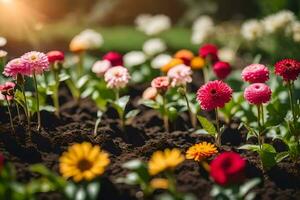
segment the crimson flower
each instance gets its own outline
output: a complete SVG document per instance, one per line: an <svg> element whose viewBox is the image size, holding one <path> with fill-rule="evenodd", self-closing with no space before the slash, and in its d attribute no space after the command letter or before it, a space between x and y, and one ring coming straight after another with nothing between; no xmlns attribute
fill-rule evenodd
<svg viewBox="0 0 300 200"><path fill-rule="evenodd" d="M47 53L48 61L51 63L60 62L64 61L64 59L65 57L63 52L59 51L51 51Z"/></svg>
<svg viewBox="0 0 300 200"><path fill-rule="evenodd" d="M110 61L111 65L114 66L123 66L123 59L122 55L116 52L112 51L107 53L103 56L103 60L107 60Z"/></svg>
<svg viewBox="0 0 300 200"><path fill-rule="evenodd" d="M245 173L246 161L238 154L234 152L224 152L218 156L211 162L210 167L210 175L216 183L222 186L228 186L228 185L241 183L244 179L245 177Z"/></svg>
<svg viewBox="0 0 300 200"><path fill-rule="evenodd" d="M251 64L243 69L241 76L242 76L243 80L252 83L264 83L269 80L269 71L267 67L265 65L261 64Z"/></svg>
<svg viewBox="0 0 300 200"><path fill-rule="evenodd" d="M283 59L275 64L275 74L281 76L282 76L285 81L293 81L297 79L300 73L300 62L296 61L298 60L290 59Z"/></svg>
<svg viewBox="0 0 300 200"><path fill-rule="evenodd" d="M258 105L269 102L270 101L272 92L270 88L266 84L262 83L254 83L247 87L244 92L244 97L248 102L252 104Z"/></svg>
<svg viewBox="0 0 300 200"><path fill-rule="evenodd" d="M204 58L210 59L213 63L219 60L218 55L218 49L215 45L211 44L206 44L202 46L199 50L199 56L200 56Z"/></svg>
<svg viewBox="0 0 300 200"><path fill-rule="evenodd" d="M224 79L229 75L231 71L231 67L229 63L227 62L220 61L216 62L213 66L213 70L216 75L219 79Z"/></svg>
<svg viewBox="0 0 300 200"><path fill-rule="evenodd" d="M7 82L1 85L0 86L0 92L3 96L4 94L4 100L6 97L8 101L9 100L13 99L14 93L15 83L11 82Z"/></svg>
<svg viewBox="0 0 300 200"><path fill-rule="evenodd" d="M218 107L221 108L227 103L231 100L233 91L230 86L229 86L225 83L223 81L217 80L215 81L210 81L201 87L197 92L197 99L200 104L201 108L208 111L215 109Z"/></svg>

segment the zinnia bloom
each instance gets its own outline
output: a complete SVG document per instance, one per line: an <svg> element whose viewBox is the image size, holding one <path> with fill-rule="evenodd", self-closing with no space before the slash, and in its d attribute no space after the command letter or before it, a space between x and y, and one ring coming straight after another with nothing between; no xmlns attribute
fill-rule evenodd
<svg viewBox="0 0 300 200"><path fill-rule="evenodd" d="M192 72L191 68L183 64L182 64L174 67L169 70L167 76L172 80L171 85L172 87L181 86L183 85L184 86L188 83L192 82Z"/></svg>
<svg viewBox="0 0 300 200"><path fill-rule="evenodd" d="M117 89L124 88L128 83L130 79L131 78L127 69L121 66L117 66L109 69L104 75L104 79L107 83L107 87L109 88L113 88Z"/></svg>
<svg viewBox="0 0 300 200"><path fill-rule="evenodd" d="M163 151L158 151L154 152L150 159L148 164L148 168L150 175L155 175L166 170L172 170L177 166L184 161L185 158L184 157L178 149L174 149L170 150L171 149L167 149Z"/></svg>
<svg viewBox="0 0 300 200"><path fill-rule="evenodd" d="M106 60L110 62L112 66L123 66L123 56L120 54L116 52L112 51L107 53L103 56L103 60Z"/></svg>
<svg viewBox="0 0 300 200"><path fill-rule="evenodd" d="M148 87L143 93L142 98L145 100L155 100L156 97L158 93L156 88L150 87Z"/></svg>
<svg viewBox="0 0 300 200"><path fill-rule="evenodd" d="M21 57L22 62L29 66L31 75L36 74L41 74L45 71L49 70L49 64L48 57L43 53L35 51L32 51L25 54Z"/></svg>
<svg viewBox="0 0 300 200"><path fill-rule="evenodd" d="M300 62L296 61L298 60L290 59L283 59L275 64L275 74L281 76L282 76L285 81L293 81L297 79L299 75L300 71Z"/></svg>
<svg viewBox="0 0 300 200"><path fill-rule="evenodd" d="M243 69L241 76L242 75L243 80L252 83L264 83L269 80L269 72L268 68L264 65L260 64L252 64Z"/></svg>
<svg viewBox="0 0 300 200"><path fill-rule="evenodd" d="M193 51L192 53L191 51L184 49L177 51L174 56L176 58L183 60L184 64L188 66L190 66L191 62L191 61L194 57Z"/></svg>
<svg viewBox="0 0 300 200"><path fill-rule="evenodd" d="M212 110L218 107L221 108L227 103L231 100L233 90L227 84L222 81L218 80L214 81L211 81L204 85L198 90L197 95L197 99L199 102L202 109L207 111Z"/></svg>
<svg viewBox="0 0 300 200"><path fill-rule="evenodd" d="M169 62L165 65L161 67L161 71L165 73L166 73L172 68L178 65L183 64L183 61L182 60L177 58L174 58L169 61L171 62Z"/></svg>
<svg viewBox="0 0 300 200"><path fill-rule="evenodd" d="M16 84L12 82L7 82L1 85L0 86L0 92L4 97L3 101L4 100L5 100L6 97L8 101L9 100L12 100L14 95L14 89Z"/></svg>
<svg viewBox="0 0 300 200"><path fill-rule="evenodd" d="M205 60L202 58L198 56L195 57L191 60L191 64L190 65L193 70L197 70L202 69L205 65Z"/></svg>
<svg viewBox="0 0 300 200"><path fill-rule="evenodd" d="M165 76L161 76L163 77L158 77L152 80L151 85L153 88L158 89L156 90L160 93L165 93L168 89L170 85L170 82L169 77Z"/></svg>
<svg viewBox="0 0 300 200"><path fill-rule="evenodd" d="M215 154L219 152L218 151L215 145L207 142L203 142L194 145L189 148L186 153L186 158L188 159L192 159L196 161L200 161L209 157L210 157Z"/></svg>
<svg viewBox="0 0 300 200"><path fill-rule="evenodd" d="M82 180L90 181L98 176L102 175L110 162L109 157L107 153L101 150L99 146L92 146L89 142L85 142L80 144L75 144L68 148L68 151L63 153L59 160L59 168L62 175L65 179L72 178L75 182L84 181Z"/></svg>
<svg viewBox="0 0 300 200"><path fill-rule="evenodd" d="M47 53L48 61L51 63L60 62L64 61L64 59L65 57L63 52L59 51L51 51Z"/></svg>
<svg viewBox="0 0 300 200"><path fill-rule="evenodd" d="M257 105L264 103L266 103L270 101L272 92L270 88L266 84L262 83L254 83L247 87L244 92L244 97L249 103Z"/></svg>
<svg viewBox="0 0 300 200"><path fill-rule="evenodd" d="M23 62L22 59L18 58L16 58L7 63L4 69L3 74L6 76L16 78L18 74L22 75L23 76L30 76L31 74L30 68L29 65Z"/></svg>
<svg viewBox="0 0 300 200"><path fill-rule="evenodd" d="M218 156L211 162L210 169L210 175L218 185L226 186L232 184L236 184L240 183L244 180L245 176L244 174L246 165L246 161L238 154L233 152L224 152Z"/></svg>
<svg viewBox="0 0 300 200"><path fill-rule="evenodd" d="M218 49L215 45L211 44L206 44L202 46L199 50L199 56L201 56L201 57L210 59L213 62L215 62L219 60L218 57Z"/></svg>
<svg viewBox="0 0 300 200"><path fill-rule="evenodd" d="M213 70L216 75L219 79L224 79L229 75L231 71L231 67L229 63L227 62L220 61L216 62L213 66Z"/></svg>
<svg viewBox="0 0 300 200"><path fill-rule="evenodd" d="M95 62L93 66L92 67L92 72L96 74L98 77L102 77L107 71L108 69L112 67L111 64L111 62L107 60L102 60Z"/></svg>

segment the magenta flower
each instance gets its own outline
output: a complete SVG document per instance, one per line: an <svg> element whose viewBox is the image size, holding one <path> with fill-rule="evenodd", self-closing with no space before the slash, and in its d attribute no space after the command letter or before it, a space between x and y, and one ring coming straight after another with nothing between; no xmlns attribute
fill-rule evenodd
<svg viewBox="0 0 300 200"><path fill-rule="evenodd" d="M213 66L213 70L216 75L219 79L224 79L229 75L231 71L231 67L229 63L227 62L220 61L216 62Z"/></svg>
<svg viewBox="0 0 300 200"><path fill-rule="evenodd" d="M17 58L16 58L7 63L4 69L3 74L6 76L16 78L18 74L24 76L30 76L30 70L29 65L28 65L21 60L23 59Z"/></svg>
<svg viewBox="0 0 300 200"><path fill-rule="evenodd" d="M197 99L200 104L201 108L208 111L218 108L222 108L227 103L231 100L233 91L230 86L229 86L225 83L223 81L217 80L215 81L211 81L201 87L197 92Z"/></svg>
<svg viewBox="0 0 300 200"><path fill-rule="evenodd" d="M208 58L209 59L213 62L215 62L219 60L218 55L218 49L215 45L211 44L206 44L202 46L199 50L199 56L206 59Z"/></svg>
<svg viewBox="0 0 300 200"><path fill-rule="evenodd" d="M63 52L59 51L58 51L54 50L56 51L51 51L47 53L48 61L51 63L59 62L63 62L65 58L65 56Z"/></svg>
<svg viewBox="0 0 300 200"><path fill-rule="evenodd" d="M270 88L266 84L262 83L254 83L247 87L244 92L244 97L249 103L253 104L258 105L269 102L270 101L272 92Z"/></svg>
<svg viewBox="0 0 300 200"><path fill-rule="evenodd" d="M3 96L2 95L1 99L4 100L7 98L7 100L12 100L14 96L14 93L15 83L11 82L7 82L1 85L0 86L0 92Z"/></svg>
<svg viewBox="0 0 300 200"><path fill-rule="evenodd" d="M162 77L158 77L152 80L151 85L151 87L156 88L159 93L164 94L168 89L170 85L170 82L169 77L165 76L160 76Z"/></svg>
<svg viewBox="0 0 300 200"><path fill-rule="evenodd" d="M109 69L107 71L104 75L104 79L107 83L107 87L110 88L118 89L123 88L127 85L131 77L130 76L128 70L124 67L120 66L116 66Z"/></svg>
<svg viewBox="0 0 300 200"><path fill-rule="evenodd" d="M114 66L123 66L123 56L120 54L116 52L112 51L111 51L107 53L103 56L103 60L111 61L110 62L113 67Z"/></svg>
<svg viewBox="0 0 300 200"><path fill-rule="evenodd" d="M168 71L167 75L171 80L171 85L172 87L179 86L184 86L188 83L192 82L192 72L191 68L183 64L179 65L178 65L172 68Z"/></svg>
<svg viewBox="0 0 300 200"><path fill-rule="evenodd" d="M36 74L41 74L45 71L48 71L50 66L49 63L47 55L46 55L43 53L35 51L32 51L25 54L21 57L22 62L29 66L31 75Z"/></svg>
<svg viewBox="0 0 300 200"><path fill-rule="evenodd" d="M275 64L275 74L281 76L282 76L285 81L293 81L297 79L300 73L300 62L296 61L298 60L290 59L283 59Z"/></svg>
<svg viewBox="0 0 300 200"><path fill-rule="evenodd" d="M269 80L269 72L268 68L264 65L260 64L252 64L243 69L241 76L242 76L243 80L252 83L264 83Z"/></svg>

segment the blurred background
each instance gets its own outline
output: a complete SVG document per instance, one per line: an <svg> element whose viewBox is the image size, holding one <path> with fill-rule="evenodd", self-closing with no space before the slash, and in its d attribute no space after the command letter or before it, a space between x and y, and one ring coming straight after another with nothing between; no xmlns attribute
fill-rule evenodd
<svg viewBox="0 0 300 200"><path fill-rule="evenodd" d="M68 50L70 40L78 33L87 28L91 28L102 34L105 42L99 51L115 50L124 53L131 50L140 49L148 36L135 28L134 23L137 16L144 13L151 14L164 14L170 17L173 26L159 36L166 41L170 49L188 48L192 50L196 51L199 46L192 43L191 40L192 25L194 20L201 15L208 15L213 18L214 22L220 26L229 31L231 37L240 31L238 27L244 20L254 18L260 18L284 9L292 10L299 18L300 10L300 0L187 0L0 0L0 36L5 37L8 41L6 46L3 49L9 52L10 56L17 56L31 49L46 51L54 49L59 49L64 51ZM216 42L222 43L222 39Z"/></svg>

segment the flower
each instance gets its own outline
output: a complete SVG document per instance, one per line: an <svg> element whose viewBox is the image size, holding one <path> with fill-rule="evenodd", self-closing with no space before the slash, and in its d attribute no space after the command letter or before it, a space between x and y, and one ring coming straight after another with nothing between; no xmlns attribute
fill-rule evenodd
<svg viewBox="0 0 300 200"><path fill-rule="evenodd" d="M7 63L4 69L3 74L6 76L16 78L18 74L25 76L29 76L31 75L31 71L29 65L23 62L23 60L19 58L16 58Z"/></svg>
<svg viewBox="0 0 300 200"><path fill-rule="evenodd" d="M108 69L112 67L111 64L111 62L107 60L99 60L101 61L96 61L92 67L92 72L96 74L98 77L102 77L107 71Z"/></svg>
<svg viewBox="0 0 300 200"><path fill-rule="evenodd" d="M144 62L145 64L146 59L146 55L141 51L132 51L124 55L124 65L127 67L131 67L143 64Z"/></svg>
<svg viewBox="0 0 300 200"><path fill-rule="evenodd" d="M198 89L197 94L197 99L202 109L207 111L215 109L218 107L221 108L227 103L231 100L233 90L227 84L222 81L218 80L214 81L210 81Z"/></svg>
<svg viewBox="0 0 300 200"><path fill-rule="evenodd" d="M257 39L264 35L264 28L262 24L262 23L257 20L248 20L242 25L241 29L241 33L243 37L247 40L252 41Z"/></svg>
<svg viewBox="0 0 300 200"><path fill-rule="evenodd" d="M109 155L105 152L98 146L92 146L89 142L84 142L80 144L79 143L75 144L68 148L68 151L63 153L63 154L59 159L59 169L63 177L67 179L72 178L75 182L79 182L84 180L89 181L103 174L105 170L105 168L109 165L110 161L109 159Z"/></svg>
<svg viewBox="0 0 300 200"><path fill-rule="evenodd" d="M166 73L172 68L180 64L183 64L183 61L180 59L176 58L172 58L168 63L161 67L161 71L165 73Z"/></svg>
<svg viewBox="0 0 300 200"><path fill-rule="evenodd" d="M169 183L168 179L162 178L155 178L150 181L150 186L154 189L168 189L169 185Z"/></svg>
<svg viewBox="0 0 300 200"><path fill-rule="evenodd" d="M171 61L172 57L170 55L166 54L160 54L158 55L152 59L151 64L152 68L156 69L160 69L163 66L167 64Z"/></svg>
<svg viewBox="0 0 300 200"><path fill-rule="evenodd" d="M51 63L60 62L64 61L64 59L65 57L63 52L59 51L51 51L47 53L48 61Z"/></svg>
<svg viewBox="0 0 300 200"><path fill-rule="evenodd" d="M291 26L291 30L293 35L292 36L294 41L296 42L300 42L300 22L298 21L294 21L296 22L293 22Z"/></svg>
<svg viewBox="0 0 300 200"><path fill-rule="evenodd" d="M191 62L191 61L194 57L193 51L192 53L191 51L184 49L177 51L174 56L174 58L176 58L181 59L184 63L185 65L190 66Z"/></svg>
<svg viewBox="0 0 300 200"><path fill-rule="evenodd" d="M186 159L192 159L196 161L202 161L202 160L212 156L213 155L218 153L218 151L215 145L207 142L203 142L194 145L189 148L186 153Z"/></svg>
<svg viewBox="0 0 300 200"><path fill-rule="evenodd" d="M72 40L70 44L70 50L75 53L83 51L95 49L100 47L103 43L103 39L102 35L95 31L91 29L88 29L81 32L81 33L75 36Z"/></svg>
<svg viewBox="0 0 300 200"><path fill-rule="evenodd" d="M135 23L137 27L137 29L143 32L147 35L156 35L164 31L169 29L171 26L171 21L169 17L165 15L160 14L158 15L154 15L152 16L148 14L144 14L140 15L136 18Z"/></svg>
<svg viewBox="0 0 300 200"><path fill-rule="evenodd" d="M241 75L244 81L247 81L251 83L263 83L269 80L269 72L268 68L264 65L260 64L252 64L243 69L243 70Z"/></svg>
<svg viewBox="0 0 300 200"><path fill-rule="evenodd" d="M194 21L192 28L193 31L200 31L206 29L210 29L214 27L214 23L211 17L207 15L203 15L201 16Z"/></svg>
<svg viewBox="0 0 300 200"><path fill-rule="evenodd" d="M216 183L220 185L225 186L232 184L237 184L243 181L245 177L245 174L246 162L239 154L232 152L224 152L218 156L211 162L210 167L210 175Z"/></svg>
<svg viewBox="0 0 300 200"><path fill-rule="evenodd" d="M14 89L16 84L12 82L7 82L1 85L0 86L0 92L3 96L3 98L2 96L3 100L12 100L14 96Z"/></svg>
<svg viewBox="0 0 300 200"><path fill-rule="evenodd" d="M30 68L30 73L31 75L36 74L41 74L45 71L49 70L49 64L48 57L43 53L35 51L32 51L27 53L22 56L21 57L22 62L29 66L29 70Z"/></svg>
<svg viewBox="0 0 300 200"><path fill-rule="evenodd" d="M0 174L1 172L1 171L4 165L4 161L5 161L4 157L0 152Z"/></svg>
<svg viewBox="0 0 300 200"><path fill-rule="evenodd" d="M190 65L193 70L195 70L202 69L205 65L205 60L202 58L198 56L194 57L191 61L191 64Z"/></svg>
<svg viewBox="0 0 300 200"><path fill-rule="evenodd" d="M6 51L2 50L0 50L0 59L1 59L7 56L8 53Z"/></svg>
<svg viewBox="0 0 300 200"><path fill-rule="evenodd" d="M147 40L143 45L143 51L144 51L146 55L151 56L157 55L158 54L166 50L167 49L166 45L164 41L158 38L154 38Z"/></svg>
<svg viewBox="0 0 300 200"><path fill-rule="evenodd" d="M199 55L204 58L207 59L207 58L211 60L213 62L217 61L218 59L218 50L216 46L212 44L206 44L202 46L199 50Z"/></svg>
<svg viewBox="0 0 300 200"><path fill-rule="evenodd" d="M171 85L172 87L181 86L183 85L184 86L188 83L192 82L192 72L191 68L183 64L179 65L178 65L172 68L168 71L167 75L171 80Z"/></svg>
<svg viewBox="0 0 300 200"><path fill-rule="evenodd" d="M229 63L227 62L220 61L216 62L213 66L213 70L216 75L219 79L224 79L229 75L231 71L231 67Z"/></svg>
<svg viewBox="0 0 300 200"><path fill-rule="evenodd" d="M156 97L158 93L156 88L150 87L149 87L143 92L142 97L142 99L147 100L154 100Z"/></svg>
<svg viewBox="0 0 300 200"><path fill-rule="evenodd" d="M152 80L151 85L151 87L155 88L156 90L157 88L158 93L162 93L161 94L165 93L168 89L170 85L169 77L165 76L160 76L162 77L158 77Z"/></svg>
<svg viewBox="0 0 300 200"><path fill-rule="evenodd" d="M296 17L295 17L294 13L288 10L283 10L279 12L268 16L263 19L262 22L266 32L269 33L274 33L285 28L293 22L294 22Z"/></svg>
<svg viewBox="0 0 300 200"><path fill-rule="evenodd" d="M107 83L107 87L109 88L113 88L117 89L124 88L128 83L130 79L131 78L127 69L121 66L117 66L109 69L107 71L104 75L104 79Z"/></svg>
<svg viewBox="0 0 300 200"><path fill-rule="evenodd" d="M107 53L103 56L103 60L106 60L110 62L112 66L123 66L123 59L122 55L116 52L112 51Z"/></svg>
<svg viewBox="0 0 300 200"><path fill-rule="evenodd" d="M254 83L247 87L244 92L244 97L249 103L257 105L264 103L267 103L269 100L270 102L272 92L270 88L266 84L262 83Z"/></svg>
<svg viewBox="0 0 300 200"><path fill-rule="evenodd" d="M191 40L192 44L198 45L202 43L207 39L213 35L215 29L213 20L208 16L204 15L195 20L195 21L193 24L192 31L192 35Z"/></svg>
<svg viewBox="0 0 300 200"><path fill-rule="evenodd" d="M158 151L154 152L150 159L148 164L148 168L150 175L155 175L166 170L172 170L177 166L184 161L185 158L184 157L178 149L166 149L163 151Z"/></svg>
<svg viewBox="0 0 300 200"><path fill-rule="evenodd" d="M298 60L290 59L285 59L278 61L275 65L275 74L281 76L282 76L285 81L292 81L296 80L299 75L300 71L300 62L296 61Z"/></svg>
<svg viewBox="0 0 300 200"><path fill-rule="evenodd" d="M7 43L7 42L6 38L2 37L0 37L0 47L2 47L6 45Z"/></svg>
<svg viewBox="0 0 300 200"><path fill-rule="evenodd" d="M225 48L222 48L218 51L219 59L226 62L233 63L235 61L236 57L236 52L232 49L228 47L223 47Z"/></svg>

